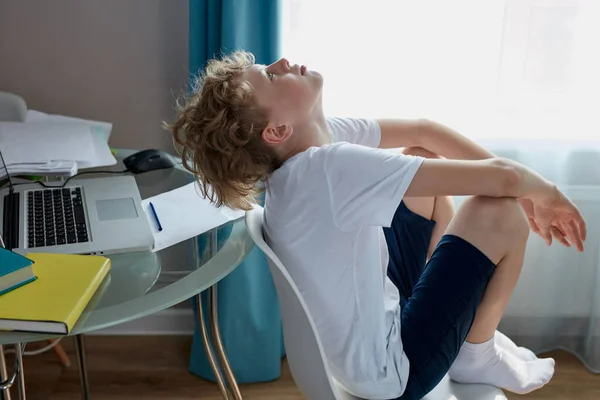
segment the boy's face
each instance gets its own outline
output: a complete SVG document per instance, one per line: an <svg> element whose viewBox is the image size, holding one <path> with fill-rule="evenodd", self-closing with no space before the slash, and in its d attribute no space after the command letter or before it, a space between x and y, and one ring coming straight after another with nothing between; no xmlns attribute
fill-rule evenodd
<svg viewBox="0 0 600 400"><path fill-rule="evenodd" d="M320 99L322 86L322 77L318 72L308 70L305 66L291 65L283 58L268 66L257 64L253 65L243 73L242 78L250 83L253 88L253 95L258 104L269 111L269 120L275 124L296 124L305 122Z"/></svg>

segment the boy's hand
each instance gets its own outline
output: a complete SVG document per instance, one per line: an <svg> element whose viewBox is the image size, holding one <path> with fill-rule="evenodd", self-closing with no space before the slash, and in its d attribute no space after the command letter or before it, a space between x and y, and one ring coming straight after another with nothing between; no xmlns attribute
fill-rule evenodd
<svg viewBox="0 0 600 400"><path fill-rule="evenodd" d="M583 244L586 238L587 233L585 221L577 208L567 196L563 194L560 190L556 189L550 197L534 200L522 198L518 199L526 214L532 230L543 238L549 247L553 238L569 248L573 243L581 253L584 249Z"/></svg>

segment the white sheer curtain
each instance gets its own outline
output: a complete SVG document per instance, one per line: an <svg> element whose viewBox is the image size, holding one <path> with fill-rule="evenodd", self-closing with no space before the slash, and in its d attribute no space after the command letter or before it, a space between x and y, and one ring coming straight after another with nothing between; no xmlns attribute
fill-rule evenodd
<svg viewBox="0 0 600 400"><path fill-rule="evenodd" d="M324 105L326 115L407 118L424 117L444 123L482 144L497 154L524 163L558 184L579 206L588 223L589 233L585 254L555 245L548 249L535 235L531 236L522 276L501 326L513 339L538 351L561 348L573 351L594 371L600 372L600 231L596 226L600 219L600 124L597 119L600 100L600 0L378 0L360 1L326 0L283 0L283 54L294 63L304 64L324 74Z"/></svg>

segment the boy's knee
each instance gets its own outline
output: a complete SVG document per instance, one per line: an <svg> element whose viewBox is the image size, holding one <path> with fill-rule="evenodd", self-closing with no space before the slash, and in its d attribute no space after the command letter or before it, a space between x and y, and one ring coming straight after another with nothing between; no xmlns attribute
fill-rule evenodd
<svg viewBox="0 0 600 400"><path fill-rule="evenodd" d="M529 236L529 227L525 213L517 200L513 198L498 198L479 196L475 196L466 200L462 207L467 207L466 210L472 223L481 224L483 228L492 230L498 233L504 233L518 240L525 239Z"/></svg>

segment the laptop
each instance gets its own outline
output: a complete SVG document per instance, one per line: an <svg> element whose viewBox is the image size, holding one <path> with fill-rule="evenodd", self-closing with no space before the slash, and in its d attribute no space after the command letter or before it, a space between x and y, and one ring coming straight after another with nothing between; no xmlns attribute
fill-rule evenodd
<svg viewBox="0 0 600 400"><path fill-rule="evenodd" d="M136 251L150 250L153 246L154 241L147 217L141 205L141 196L133 176L120 176L101 178L71 180L61 188L62 182L56 182L56 187L48 188L36 183L14 183L9 175L0 148L0 181L6 181L0 190L0 231L5 247L19 254L38 252L52 253L106 255Z"/></svg>

